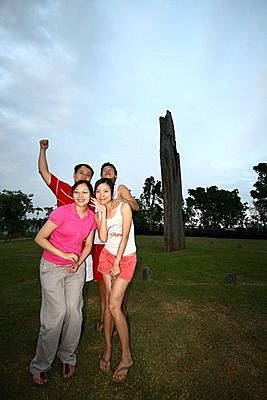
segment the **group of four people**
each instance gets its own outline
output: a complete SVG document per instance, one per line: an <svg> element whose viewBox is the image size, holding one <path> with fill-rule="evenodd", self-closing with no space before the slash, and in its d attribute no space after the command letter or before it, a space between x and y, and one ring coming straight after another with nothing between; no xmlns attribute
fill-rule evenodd
<svg viewBox="0 0 267 400"><path fill-rule="evenodd" d="M85 260L92 251L94 279L98 281L98 289L100 304L100 319L103 323L105 340L105 348L100 360L100 369L104 372L109 372L112 349L112 331L115 323L121 345L121 359L113 374L113 381L120 382L125 381L129 369L133 363L130 348L128 326L121 307L127 287L133 275L136 262L136 251L132 218L132 210L138 210L138 205L125 185L116 186L117 171L113 164L105 163L101 169L101 178L95 183L94 198L91 182L94 171L88 164L78 164L74 170L74 185L72 186L58 179L49 171L46 155L49 140L41 140L38 164L40 174L46 183L56 196L58 208L51 212L48 220L38 233L35 240L44 250L40 264L40 278L42 290L42 299L40 315L41 325L35 355L30 365L34 385L41 386L48 384L48 373L57 354L63 365L63 378L68 379L75 375L76 353L81 331L83 298L82 294L85 277Z"/></svg>

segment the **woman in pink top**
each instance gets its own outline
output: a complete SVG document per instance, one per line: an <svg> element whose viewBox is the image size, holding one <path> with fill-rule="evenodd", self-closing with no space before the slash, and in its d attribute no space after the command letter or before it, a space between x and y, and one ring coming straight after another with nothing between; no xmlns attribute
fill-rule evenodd
<svg viewBox="0 0 267 400"><path fill-rule="evenodd" d="M48 384L47 372L51 367L57 353L63 365L63 377L67 379L72 377L75 372L76 358L76 352L81 332L83 299L82 293L85 277L85 265L84 261L91 251L95 227L94 213L88 207L93 190L91 184L87 181L83 180L75 183L72 189L74 203L57 208L50 214L49 219L37 234L35 242L44 249L40 265L40 277L42 292L42 301L40 315L41 326L35 356L30 365L30 371L33 377L33 383L39 387Z"/></svg>
<svg viewBox="0 0 267 400"><path fill-rule="evenodd" d="M133 364L129 341L129 333L126 319L121 309L121 305L128 285L132 278L136 263L136 249L134 237L134 231L131 208L128 203L112 199L114 185L109 178L102 178L95 183L95 195L96 199L91 199L96 209L96 220L99 237L106 244L100 255L98 270L102 273L105 285L106 301L104 315L105 350L100 360L100 369L104 372L109 372L112 349L112 333L115 322L121 346L121 359L113 375L113 380L118 383L125 381L129 369Z"/></svg>

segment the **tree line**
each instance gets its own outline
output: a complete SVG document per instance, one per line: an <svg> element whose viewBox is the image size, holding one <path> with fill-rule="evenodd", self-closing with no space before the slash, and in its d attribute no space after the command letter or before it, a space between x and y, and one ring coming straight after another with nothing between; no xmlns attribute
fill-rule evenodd
<svg viewBox="0 0 267 400"><path fill-rule="evenodd" d="M254 184L250 194L254 203L250 207L246 202L242 204L238 189L230 191L213 186L205 188L201 187L187 190L189 195L184 201L183 208L183 216L186 232L199 230L203 231L222 230L241 228L257 230L266 230L267 216L267 163L260 163L252 168L258 175L257 180ZM163 215L163 199L162 186L160 181L151 176L146 179L143 188L143 192L138 200L140 208L139 212L134 217L135 225L138 233L146 233L153 232L162 233L164 224Z"/></svg>
<svg viewBox="0 0 267 400"><path fill-rule="evenodd" d="M252 200L252 206L242 202L237 188L231 191L212 186L206 188L200 187L188 190L188 197L184 200L183 211L184 222L186 231L197 231L226 230L240 228L251 229L261 231L266 231L267 217L267 163L260 163L252 168L257 174L257 179L250 193ZM0 194L0 230L1 236L10 239L15 236L23 235L36 232L41 226L43 222L39 217L40 212L45 211L45 219L49 216L54 207L38 207L34 208L32 202L33 194L28 195L20 191L3 190ZM155 233L159 234L163 233L164 221L162 184L160 180L155 180L152 175L145 180L142 193L136 200L140 207L139 211L134 214L134 220L136 233ZM35 217L31 218L27 217L29 213L36 213Z"/></svg>

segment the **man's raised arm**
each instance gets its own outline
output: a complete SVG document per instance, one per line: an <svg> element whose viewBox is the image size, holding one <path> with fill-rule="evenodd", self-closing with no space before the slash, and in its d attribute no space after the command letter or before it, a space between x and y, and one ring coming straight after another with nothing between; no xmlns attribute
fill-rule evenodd
<svg viewBox="0 0 267 400"><path fill-rule="evenodd" d="M121 200L127 202L131 207L133 211L138 211L139 209L139 205L131 194L130 190L124 185L120 184L118 188L118 200Z"/></svg>
<svg viewBox="0 0 267 400"><path fill-rule="evenodd" d="M47 139L43 139L39 141L40 145L40 150L38 160L38 166L39 172L43 179L46 183L49 186L51 182L51 174L48 168L48 165L46 155L46 150L48 149L49 143Z"/></svg>

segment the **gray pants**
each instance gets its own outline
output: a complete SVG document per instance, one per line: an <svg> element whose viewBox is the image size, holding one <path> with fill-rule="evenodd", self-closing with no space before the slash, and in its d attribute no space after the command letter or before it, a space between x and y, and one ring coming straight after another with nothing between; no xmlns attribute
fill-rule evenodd
<svg viewBox="0 0 267 400"><path fill-rule="evenodd" d="M40 278L42 290L42 301L40 315L40 323L41 325L36 350L36 354L30 365L30 371L32 374L38 372L46 371L50 369L57 353L62 363L76 364L76 356L75 352L78 346L81 332L83 299L82 294L85 277L85 264L83 263L75 273L68 273L65 266L60 266L47 261L42 258L40 264Z"/></svg>

